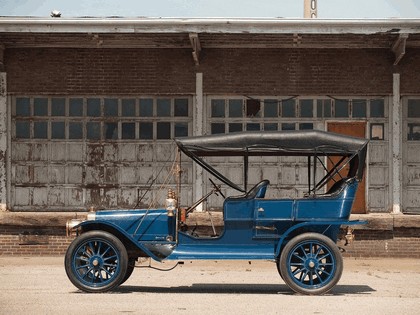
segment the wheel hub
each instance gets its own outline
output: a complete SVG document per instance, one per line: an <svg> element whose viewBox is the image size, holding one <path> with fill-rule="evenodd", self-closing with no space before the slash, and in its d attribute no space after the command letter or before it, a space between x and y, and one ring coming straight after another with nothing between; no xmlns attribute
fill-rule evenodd
<svg viewBox="0 0 420 315"><path fill-rule="evenodd" d="M93 268L97 268L102 265L103 262L101 258L97 256L92 256L90 260L90 264Z"/></svg>
<svg viewBox="0 0 420 315"><path fill-rule="evenodd" d="M313 259L314 258L309 258L306 262L306 268L312 270L313 270L317 267L318 263L317 260Z"/></svg>

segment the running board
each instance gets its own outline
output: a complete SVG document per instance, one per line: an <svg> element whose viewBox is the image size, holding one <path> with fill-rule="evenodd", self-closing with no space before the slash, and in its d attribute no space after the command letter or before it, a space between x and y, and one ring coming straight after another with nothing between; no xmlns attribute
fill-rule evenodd
<svg viewBox="0 0 420 315"><path fill-rule="evenodd" d="M166 259L171 260L206 260L210 259L215 260L271 260L275 259L274 252L274 244L260 244L255 246L241 245L232 246L232 244L226 245L203 245L178 245L175 249Z"/></svg>

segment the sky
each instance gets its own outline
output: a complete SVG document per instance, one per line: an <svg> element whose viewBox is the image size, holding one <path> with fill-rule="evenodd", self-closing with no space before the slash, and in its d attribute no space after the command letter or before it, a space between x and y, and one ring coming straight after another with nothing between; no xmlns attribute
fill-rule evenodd
<svg viewBox="0 0 420 315"><path fill-rule="evenodd" d="M113 0L0 0L0 16L26 16L49 17L52 10L59 10L63 17L81 17L85 16L100 17L118 16L123 17L211 17L254 18L258 17L269 18L277 17L292 18L303 18L303 0ZM318 18L420 18L420 0L318 0Z"/></svg>

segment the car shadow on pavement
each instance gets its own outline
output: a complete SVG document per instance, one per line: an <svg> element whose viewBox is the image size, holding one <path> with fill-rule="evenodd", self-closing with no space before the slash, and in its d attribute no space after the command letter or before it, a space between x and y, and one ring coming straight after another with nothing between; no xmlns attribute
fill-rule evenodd
<svg viewBox="0 0 420 315"><path fill-rule="evenodd" d="M213 294L291 294L295 294L287 285L275 284L221 284L197 283L190 286L159 287L157 286L141 286L123 285L117 288L112 292L116 293L120 293L124 294L129 293L168 293ZM365 285L336 285L327 295L369 294L376 291L370 287Z"/></svg>

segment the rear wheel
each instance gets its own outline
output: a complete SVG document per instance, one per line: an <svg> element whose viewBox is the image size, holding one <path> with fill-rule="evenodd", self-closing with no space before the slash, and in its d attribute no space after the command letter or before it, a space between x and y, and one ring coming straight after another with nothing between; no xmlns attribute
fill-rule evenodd
<svg viewBox="0 0 420 315"><path fill-rule="evenodd" d="M313 295L324 294L333 288L337 283L341 277L343 266L343 262L341 254L335 243L329 238L321 234L315 233L306 233L297 236L288 242L282 251L279 261L279 272L285 282L290 288L296 292L304 294Z"/></svg>
<svg viewBox="0 0 420 315"><path fill-rule="evenodd" d="M127 281L129 279L133 272L135 268L136 258L129 258L128 261L127 270L125 275L121 283L119 284L121 285Z"/></svg>
<svg viewBox="0 0 420 315"><path fill-rule="evenodd" d="M70 245L65 256L65 267L67 275L71 282L78 288L86 292L106 292L120 285L127 273L128 259L126 248L118 238L108 232L100 231L90 231L76 238Z"/></svg>

